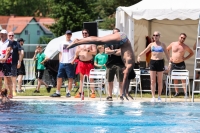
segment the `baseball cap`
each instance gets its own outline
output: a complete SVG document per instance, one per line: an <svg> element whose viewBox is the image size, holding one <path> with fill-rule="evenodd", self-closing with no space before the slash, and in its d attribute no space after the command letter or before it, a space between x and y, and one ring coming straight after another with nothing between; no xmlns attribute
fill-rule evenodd
<svg viewBox="0 0 200 133"><path fill-rule="evenodd" d="M20 39L17 39L17 42L23 41L24 42L26 41L22 38L18 38Z"/></svg>
<svg viewBox="0 0 200 133"><path fill-rule="evenodd" d="M67 29L66 34L72 34L72 33L69 29L68 31Z"/></svg>
<svg viewBox="0 0 200 133"><path fill-rule="evenodd" d="M2 29L0 33L7 34L7 31L4 29Z"/></svg>

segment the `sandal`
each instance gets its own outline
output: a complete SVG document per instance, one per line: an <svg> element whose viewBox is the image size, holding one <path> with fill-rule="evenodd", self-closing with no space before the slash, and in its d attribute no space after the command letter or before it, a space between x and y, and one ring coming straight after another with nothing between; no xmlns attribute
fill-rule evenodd
<svg viewBox="0 0 200 133"><path fill-rule="evenodd" d="M110 96L109 95L106 99L108 100L106 101L113 101L112 97Z"/></svg>

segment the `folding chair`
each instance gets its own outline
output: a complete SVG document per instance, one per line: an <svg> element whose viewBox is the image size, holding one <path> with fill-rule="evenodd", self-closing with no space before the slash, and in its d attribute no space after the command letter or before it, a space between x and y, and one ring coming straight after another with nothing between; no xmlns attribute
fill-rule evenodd
<svg viewBox="0 0 200 133"><path fill-rule="evenodd" d="M139 84L141 89L141 84L140 80L141 82L140 77L140 69L134 69L136 75L135 79L132 79L129 86L129 91L130 91L132 86L136 87L135 88L135 99L136 99L138 88L138 86ZM141 98L142 96L142 92L140 88Z"/></svg>
<svg viewBox="0 0 200 133"><path fill-rule="evenodd" d="M189 71L187 70L172 70L170 75L168 75L166 81L167 79L166 84L166 96L165 101L167 101L167 92L169 88L170 102L171 100L171 88L184 88L185 86L186 90L186 94L185 101L187 98L187 91L189 88L189 98L190 96L190 88L189 75ZM174 85L173 80L186 80L186 81L185 85L181 83L182 84L175 84Z"/></svg>
<svg viewBox="0 0 200 133"><path fill-rule="evenodd" d="M83 79L83 83L82 94L83 94L84 86L88 87L87 88L88 94L88 100L89 98L89 85L94 85L94 88L98 88L99 92L98 90L100 96L100 100L101 100L102 94L102 86L104 83L106 88L106 70L104 69L91 69L89 75L90 76L84 75ZM95 80L93 81L95 82L90 82L91 79ZM82 97L83 95L81 95L81 99L82 101Z"/></svg>

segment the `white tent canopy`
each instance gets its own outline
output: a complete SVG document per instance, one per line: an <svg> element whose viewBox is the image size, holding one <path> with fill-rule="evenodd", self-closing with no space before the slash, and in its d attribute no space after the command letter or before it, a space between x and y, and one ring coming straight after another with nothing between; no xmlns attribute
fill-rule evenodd
<svg viewBox="0 0 200 133"><path fill-rule="evenodd" d="M165 43L168 46L172 41L177 41L180 33L187 33L187 38L185 42L188 45L192 48L192 47L195 42L197 35L197 30L199 21L200 9L200 0L142 0L142 1L132 6L128 7L118 7L116 13L116 27L127 34L133 46L136 56L143 50L145 49L146 45L146 41L145 37L147 36L151 37L154 31L159 31L161 34L161 42ZM193 73L194 65L194 55L190 60L186 61L187 67L190 71L190 75L194 74ZM145 60L145 55L142 59Z"/></svg>
<svg viewBox="0 0 200 133"><path fill-rule="evenodd" d="M132 6L128 7L120 7L116 10L121 10L125 11L128 15L137 20L142 19L150 20L153 19L161 20L166 19L172 20L176 19L180 19L182 20L189 19L196 20L199 18L200 6L199 8L200 1L198 0L144 0Z"/></svg>
<svg viewBox="0 0 200 133"><path fill-rule="evenodd" d="M66 39L65 35L63 35L61 36L56 38L50 41L45 49L44 53L47 57L52 58L57 54L57 52L59 44L60 44L66 40ZM112 30L107 30L99 29L98 32L98 36L100 37L105 36L111 34L112 34ZM73 40L77 38L78 39L79 39L83 38L82 33L82 31L76 31L78 32L74 32L72 33L72 37L71 39Z"/></svg>

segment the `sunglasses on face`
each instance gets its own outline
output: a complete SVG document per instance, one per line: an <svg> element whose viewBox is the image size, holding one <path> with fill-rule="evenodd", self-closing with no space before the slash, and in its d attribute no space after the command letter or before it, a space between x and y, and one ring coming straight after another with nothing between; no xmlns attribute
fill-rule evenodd
<svg viewBox="0 0 200 133"><path fill-rule="evenodd" d="M13 37L15 35L8 35Z"/></svg>
<svg viewBox="0 0 200 133"><path fill-rule="evenodd" d="M157 36L156 37L160 35L156 34L153 34L153 36Z"/></svg>
<svg viewBox="0 0 200 133"><path fill-rule="evenodd" d="M180 38L185 40L187 38L184 37L182 37Z"/></svg>
<svg viewBox="0 0 200 133"><path fill-rule="evenodd" d="M82 34L89 34L87 32L83 32Z"/></svg>

